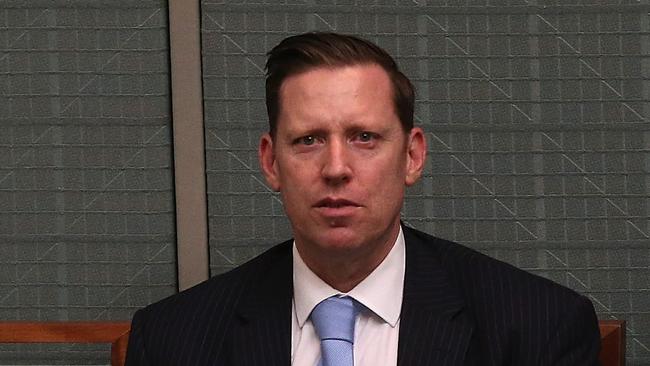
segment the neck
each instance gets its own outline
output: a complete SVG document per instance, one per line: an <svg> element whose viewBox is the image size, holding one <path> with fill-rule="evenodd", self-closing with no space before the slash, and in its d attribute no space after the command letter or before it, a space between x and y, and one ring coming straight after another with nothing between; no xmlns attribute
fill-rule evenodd
<svg viewBox="0 0 650 366"><path fill-rule="evenodd" d="M371 269L367 269L361 266L351 265L348 263L334 264L330 266L324 265L321 262L319 267L311 266L306 262L307 265L316 275L333 288L343 293L347 293L357 286L361 282L378 266L380 262Z"/></svg>
<svg viewBox="0 0 650 366"><path fill-rule="evenodd" d="M310 270L331 287L341 292L346 293L350 291L366 278L379 266L389 253L393 247L399 233L399 222L395 230L388 230L387 235L383 237L376 243L361 245L357 248L345 250L337 249L324 249L316 254L306 249L296 240L296 247L302 259Z"/></svg>

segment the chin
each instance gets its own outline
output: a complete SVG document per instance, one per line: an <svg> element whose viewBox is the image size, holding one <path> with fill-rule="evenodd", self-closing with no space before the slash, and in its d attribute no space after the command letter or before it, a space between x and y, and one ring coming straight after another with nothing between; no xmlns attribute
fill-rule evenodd
<svg viewBox="0 0 650 366"><path fill-rule="evenodd" d="M348 227L328 227L317 228L305 233L307 235L302 235L303 241L310 242L315 246L324 249L341 249L343 250L359 246L359 238L356 231Z"/></svg>
<svg viewBox="0 0 650 366"><path fill-rule="evenodd" d="M369 244L363 239L367 239L360 236L358 232L348 228L330 228L317 237L316 240L317 245L325 250L333 251L346 252L353 251L367 246Z"/></svg>

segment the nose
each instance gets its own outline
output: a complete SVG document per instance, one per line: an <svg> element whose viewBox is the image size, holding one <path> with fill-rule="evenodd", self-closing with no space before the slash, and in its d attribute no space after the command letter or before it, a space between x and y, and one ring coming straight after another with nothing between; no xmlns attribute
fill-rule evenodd
<svg viewBox="0 0 650 366"><path fill-rule="evenodd" d="M349 181L352 175L351 163L346 143L336 140L328 141L326 152L323 156L322 175L328 185L339 185Z"/></svg>

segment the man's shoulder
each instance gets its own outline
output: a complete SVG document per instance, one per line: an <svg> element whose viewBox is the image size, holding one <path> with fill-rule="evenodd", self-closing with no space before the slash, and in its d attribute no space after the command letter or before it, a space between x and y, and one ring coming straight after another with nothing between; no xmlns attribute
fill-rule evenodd
<svg viewBox="0 0 650 366"><path fill-rule="evenodd" d="M275 245L263 253L228 271L214 276L192 287L151 304L145 308L143 312L165 314L178 314L182 312L202 311L203 307L219 308L224 307L233 307L248 291L264 273L280 262L290 260L291 250L291 240Z"/></svg>
<svg viewBox="0 0 650 366"><path fill-rule="evenodd" d="M277 290L280 282L285 282L287 271L291 272L291 241L275 246L258 256L230 271L213 277L193 287L159 301L137 311L133 318L129 351L133 354L131 358L143 357L145 348L150 352L148 356L150 364L181 364L176 360L186 360L209 356L218 358L224 343L228 341L233 322L246 310L257 303L255 296L261 293L267 296L264 289ZM290 290L290 283L284 290L285 297ZM188 354L180 355L181 350L187 350ZM188 360L188 364L197 364Z"/></svg>
<svg viewBox="0 0 650 366"><path fill-rule="evenodd" d="M405 237L418 242L419 250L431 251L433 257L449 276L449 280L457 284L467 296L494 291L506 293L512 298L520 296L522 300L527 299L533 290L548 295L564 297L577 297L581 295L570 289L546 278L484 254L476 250L452 241L442 239L414 229L405 228Z"/></svg>
<svg viewBox="0 0 650 366"><path fill-rule="evenodd" d="M417 230L405 229L407 270L424 276L414 278L405 278L405 283L417 283L418 289L410 291L426 298L431 303L447 303L445 309L454 309L454 319L470 326L473 330L473 356L478 364L509 364L526 365L533 364L556 365L594 365L598 354L599 336L595 312L589 299L562 285L483 254L475 250L453 242L437 238ZM423 289L434 288L428 282L436 283L437 287L447 290L444 294L439 291L433 296L421 293ZM416 268L409 270L410 264Z"/></svg>

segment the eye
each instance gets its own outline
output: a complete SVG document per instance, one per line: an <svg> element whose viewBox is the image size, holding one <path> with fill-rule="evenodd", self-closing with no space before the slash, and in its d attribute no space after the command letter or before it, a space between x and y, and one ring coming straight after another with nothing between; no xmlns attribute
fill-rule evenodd
<svg viewBox="0 0 650 366"><path fill-rule="evenodd" d="M312 145L316 142L316 138L314 136L310 135L306 136L305 136L298 139L298 143L304 145L308 145L306 146Z"/></svg>
<svg viewBox="0 0 650 366"><path fill-rule="evenodd" d="M373 133L365 131L358 133L357 139L361 142L368 142L372 141L375 137L375 136Z"/></svg>

